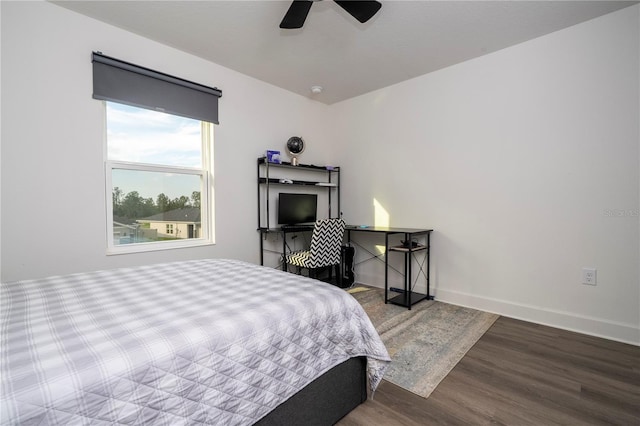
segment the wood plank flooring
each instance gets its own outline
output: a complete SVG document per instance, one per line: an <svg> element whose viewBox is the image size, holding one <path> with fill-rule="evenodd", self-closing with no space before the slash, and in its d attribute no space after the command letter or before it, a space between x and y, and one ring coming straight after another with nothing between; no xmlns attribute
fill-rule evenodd
<svg viewBox="0 0 640 426"><path fill-rule="evenodd" d="M492 424L515 425L640 425L640 347L503 317L500 317L426 400L384 380L372 400L368 400L340 421L338 426L451 425L481 425Z"/></svg>

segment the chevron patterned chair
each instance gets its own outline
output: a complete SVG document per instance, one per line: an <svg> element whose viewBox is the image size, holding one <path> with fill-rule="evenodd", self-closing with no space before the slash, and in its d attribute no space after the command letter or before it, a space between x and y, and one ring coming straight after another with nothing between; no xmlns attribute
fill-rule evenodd
<svg viewBox="0 0 640 426"><path fill-rule="evenodd" d="M308 269L310 277L317 278L317 271L321 268L329 267L329 278L332 279L332 271L333 267L340 264L341 248L345 227L344 219L324 219L316 221L314 227L311 240L310 249L306 250L292 252L285 255L285 262L290 265L297 266L297 273L301 275L301 268Z"/></svg>

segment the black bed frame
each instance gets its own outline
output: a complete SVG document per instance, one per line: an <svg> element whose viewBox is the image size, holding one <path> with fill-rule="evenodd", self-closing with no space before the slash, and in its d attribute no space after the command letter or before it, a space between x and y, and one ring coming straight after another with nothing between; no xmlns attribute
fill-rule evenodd
<svg viewBox="0 0 640 426"><path fill-rule="evenodd" d="M283 403L255 424L261 426L292 425L319 426L326 426L333 425L360 404L367 399L366 357L354 357L331 369Z"/></svg>

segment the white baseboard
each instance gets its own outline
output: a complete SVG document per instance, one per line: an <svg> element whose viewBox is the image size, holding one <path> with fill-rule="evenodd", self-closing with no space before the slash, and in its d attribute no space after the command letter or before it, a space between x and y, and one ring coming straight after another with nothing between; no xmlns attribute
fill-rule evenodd
<svg viewBox="0 0 640 426"><path fill-rule="evenodd" d="M640 324L628 324L604 320L598 318L588 317L566 312L552 310L530 305L519 304L507 301L489 298L453 291L439 289L435 290L436 300L443 302L494 313L508 317L603 338L630 344L640 346Z"/></svg>
<svg viewBox="0 0 640 426"><path fill-rule="evenodd" d="M628 324L610 321L592 317L583 316L568 312L551 310L536 306L515 303L503 300L483 297L466 293L447 290L438 289L431 289L431 294L435 296L435 300L456 305L498 314L503 316L557 328L630 344L640 347L640 325ZM385 288L381 285L366 284L374 287ZM415 289L419 292L425 291L422 289Z"/></svg>

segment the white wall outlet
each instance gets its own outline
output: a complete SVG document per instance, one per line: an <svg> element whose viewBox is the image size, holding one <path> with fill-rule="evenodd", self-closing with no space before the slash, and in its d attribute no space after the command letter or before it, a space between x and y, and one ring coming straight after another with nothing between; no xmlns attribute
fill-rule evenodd
<svg viewBox="0 0 640 426"><path fill-rule="evenodd" d="M597 283L596 269L594 268L583 268L582 271L582 284L589 285L594 285L594 287Z"/></svg>

